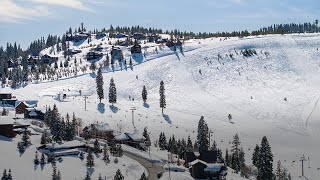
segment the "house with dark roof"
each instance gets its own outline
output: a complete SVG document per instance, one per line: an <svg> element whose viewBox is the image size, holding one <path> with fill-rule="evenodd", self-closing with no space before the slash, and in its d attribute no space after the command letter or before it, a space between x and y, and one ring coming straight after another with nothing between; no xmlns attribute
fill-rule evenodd
<svg viewBox="0 0 320 180"><path fill-rule="evenodd" d="M15 107L15 104L17 100L13 95L12 97L12 93L0 93L0 105L6 106L10 106Z"/></svg>
<svg viewBox="0 0 320 180"><path fill-rule="evenodd" d="M41 63L44 64L49 64L49 65L54 63L58 61L58 57L51 55L46 54L42 56L41 59Z"/></svg>
<svg viewBox="0 0 320 180"><path fill-rule="evenodd" d="M73 37L73 40L76 42L82 41L87 39L89 36L90 38L89 34L81 32L80 33L76 33Z"/></svg>
<svg viewBox="0 0 320 180"><path fill-rule="evenodd" d="M106 33L100 32L99 31L96 35L96 39L100 39L106 37Z"/></svg>
<svg viewBox="0 0 320 180"><path fill-rule="evenodd" d="M136 40L134 44L131 48L131 54L139 53L143 52L141 50L141 44L140 46Z"/></svg>
<svg viewBox="0 0 320 180"><path fill-rule="evenodd" d="M146 150L145 140L146 142L146 140L144 136L140 133L136 131L137 132L131 133L120 133L115 135L114 138L115 142L123 144L126 144L132 147L142 150Z"/></svg>
<svg viewBox="0 0 320 180"><path fill-rule="evenodd" d="M103 53L96 51L91 51L87 53L86 56L87 61L95 60L100 58L103 57Z"/></svg>
<svg viewBox="0 0 320 180"><path fill-rule="evenodd" d="M83 52L81 50L77 49L69 49L65 52L67 56L68 55L72 55L77 54Z"/></svg>
<svg viewBox="0 0 320 180"><path fill-rule="evenodd" d="M14 121L13 119L8 117L9 116L0 116L0 135L5 136L11 138L16 136L16 133L14 131Z"/></svg>
<svg viewBox="0 0 320 180"><path fill-rule="evenodd" d="M111 53L111 61L115 62L113 61L117 60L121 60L119 61L123 60L123 55L122 51L119 47L115 47L113 46L110 55Z"/></svg>
<svg viewBox="0 0 320 180"><path fill-rule="evenodd" d="M227 173L227 168L224 164L224 162L220 162L217 157L217 151L205 151L198 154L197 154L193 152L187 152L185 158L185 163L184 165L189 168L190 173L193 178L198 179L210 179L221 180L225 180Z"/></svg>
<svg viewBox="0 0 320 180"><path fill-rule="evenodd" d="M16 114L24 114L27 107L28 108L32 108L36 106L36 104L28 104L27 102L23 101L17 101L16 104L15 108Z"/></svg>
<svg viewBox="0 0 320 180"><path fill-rule="evenodd" d="M32 107L28 108L25 108L24 117L25 118L33 119L44 120L44 118L46 111L44 108Z"/></svg>
<svg viewBox="0 0 320 180"><path fill-rule="evenodd" d="M137 40L141 40L146 39L146 36L144 34L140 33L135 33L134 35L133 33L133 38Z"/></svg>
<svg viewBox="0 0 320 180"><path fill-rule="evenodd" d="M28 65L31 65L29 66L34 65L38 65L36 64L40 63L40 57L38 56L29 56L27 60Z"/></svg>

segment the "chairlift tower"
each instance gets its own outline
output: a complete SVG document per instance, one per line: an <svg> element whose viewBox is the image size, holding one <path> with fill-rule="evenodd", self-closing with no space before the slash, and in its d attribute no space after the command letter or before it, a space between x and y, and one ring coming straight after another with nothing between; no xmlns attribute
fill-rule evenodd
<svg viewBox="0 0 320 180"><path fill-rule="evenodd" d="M134 112L136 109L137 108L133 107L130 109L132 112L132 123L135 130L136 130L136 128L134 122Z"/></svg>

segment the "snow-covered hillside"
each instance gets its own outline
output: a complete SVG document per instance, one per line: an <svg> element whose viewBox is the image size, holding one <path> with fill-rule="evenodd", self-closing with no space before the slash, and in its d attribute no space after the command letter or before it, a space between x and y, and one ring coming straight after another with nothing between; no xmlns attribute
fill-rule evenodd
<svg viewBox="0 0 320 180"><path fill-rule="evenodd" d="M159 45L146 43L148 53L141 62L137 61L132 68L125 68L115 67L120 71L114 71L110 68L103 68L105 96L108 92L110 78L114 78L117 89L118 102L114 105L118 108L112 108L105 98L100 105L96 95L95 74L90 73L74 78L68 78L46 83L33 84L14 90L6 88L0 92L12 92L19 99L38 99L41 106L57 104L59 111L65 114L75 112L76 116L81 117L85 125L96 121L106 122L117 131L120 126L122 131L132 132L133 128L130 108L135 106L135 125L140 132L146 126L151 134L152 141L157 140L161 132L181 138L190 135L194 141L196 137L197 123L202 115L213 132L212 140L216 140L218 147L224 150L231 147L230 142L234 134L238 133L246 154L246 163L251 164L252 153L255 145L260 143L263 136L267 136L271 146L275 162L280 160L290 172L294 179L299 179L301 168L300 157L304 154L308 160L305 167L305 174L309 179L316 180L320 177L320 157L318 153L320 146L318 142L320 135L320 107L318 103L320 86L320 53L317 49L320 45L320 34L306 34L302 35L273 35L242 38L232 38L221 42L219 38L200 40L190 40L184 44L184 53L170 51L167 47L157 53L153 50ZM162 115L159 106L159 82L164 81L166 91L167 107ZM255 49L258 54L251 57L245 58L239 52L246 49ZM143 85L147 87L148 95L147 105L143 105L141 94ZM56 100L55 96L62 92L68 95L67 99L62 102ZM88 95L87 110L84 110L84 98L78 95L80 89L83 95ZM77 59L82 58L89 49L82 49L83 53L76 55ZM124 49L125 59L129 60L129 51ZM232 124L228 119L228 113L233 115ZM8 168L4 163L0 163L0 169ZM73 47L80 48L86 46L85 44ZM234 54L232 58L226 55ZM219 53L223 58L218 58Z"/></svg>

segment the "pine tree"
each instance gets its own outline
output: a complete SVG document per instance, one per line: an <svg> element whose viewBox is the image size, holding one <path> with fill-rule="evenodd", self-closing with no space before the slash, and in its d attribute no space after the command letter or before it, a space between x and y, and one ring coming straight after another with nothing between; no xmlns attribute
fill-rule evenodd
<svg viewBox="0 0 320 180"><path fill-rule="evenodd" d="M218 150L217 147L216 141L214 139L211 149L213 151L217 151Z"/></svg>
<svg viewBox="0 0 320 180"><path fill-rule="evenodd" d="M148 147L151 146L151 142L149 134L147 130L147 127L145 127L144 130L143 135L145 139L146 144Z"/></svg>
<svg viewBox="0 0 320 180"><path fill-rule="evenodd" d="M106 163L110 163L109 155L107 151L107 146L108 145L104 144L103 151L103 159L105 162Z"/></svg>
<svg viewBox="0 0 320 180"><path fill-rule="evenodd" d="M101 101L104 97L104 91L103 86L104 84L103 79L101 66L98 70L98 72L96 78L96 82L97 94L100 101L101 104Z"/></svg>
<svg viewBox="0 0 320 180"><path fill-rule="evenodd" d="M28 146L31 145L30 138L28 132L26 127L23 133L22 140L22 142L24 146Z"/></svg>
<svg viewBox="0 0 320 180"><path fill-rule="evenodd" d="M72 127L74 132L74 136L76 136L78 134L77 131L77 120L75 114L76 113L73 113L72 120Z"/></svg>
<svg viewBox="0 0 320 180"><path fill-rule="evenodd" d="M114 81L114 80L112 77L110 81L109 94L109 103L112 103L112 105L117 102L117 96L116 87Z"/></svg>
<svg viewBox="0 0 320 180"><path fill-rule="evenodd" d="M147 180L147 178L144 172L143 173L140 178L140 180Z"/></svg>
<svg viewBox="0 0 320 180"><path fill-rule="evenodd" d="M99 176L98 180L104 180L101 175L100 173Z"/></svg>
<svg viewBox="0 0 320 180"><path fill-rule="evenodd" d="M259 152L260 150L259 145L256 144L256 146L253 153L252 160L252 164L257 167L258 167L259 161Z"/></svg>
<svg viewBox="0 0 320 180"><path fill-rule="evenodd" d="M34 164L37 165L39 164L38 152L36 150L35 155Z"/></svg>
<svg viewBox="0 0 320 180"><path fill-rule="evenodd" d="M95 138L94 144L94 148L93 149L94 153L98 154L99 152L100 154L101 149L100 148L100 144L98 140L96 139Z"/></svg>
<svg viewBox="0 0 320 180"><path fill-rule="evenodd" d="M258 173L257 180L268 180L273 178L273 155L271 151L271 148L268 141L266 136L264 136L261 142L259 154L258 167Z"/></svg>
<svg viewBox="0 0 320 180"><path fill-rule="evenodd" d="M228 149L226 149L225 158L225 162L227 166L230 166L230 158L229 154Z"/></svg>
<svg viewBox="0 0 320 180"><path fill-rule="evenodd" d="M11 171L11 170L10 168L8 172L7 179L5 180L12 180L13 179Z"/></svg>
<svg viewBox="0 0 320 180"><path fill-rule="evenodd" d="M90 168L94 166L94 157L90 148L89 147L87 158L87 164L86 162L87 167L91 167Z"/></svg>
<svg viewBox="0 0 320 180"><path fill-rule="evenodd" d="M46 161L44 154L42 152L40 163L42 165L46 164L46 162L45 159Z"/></svg>
<svg viewBox="0 0 320 180"><path fill-rule="evenodd" d="M73 125L70 121L69 119L70 119L68 115L66 118L66 120L67 120L65 124L65 135L64 133L65 137L64 140L67 141L72 141L74 138L75 134L74 130L75 131L73 127Z"/></svg>
<svg viewBox="0 0 320 180"><path fill-rule="evenodd" d="M191 140L190 135L188 137L186 151L189 152L193 152L193 145Z"/></svg>
<svg viewBox="0 0 320 180"><path fill-rule="evenodd" d="M58 180L59 179L58 175L57 168L54 164L53 166L53 169L52 180Z"/></svg>
<svg viewBox="0 0 320 180"><path fill-rule="evenodd" d="M121 172L120 169L118 169L115 176L114 175L114 180L124 180L124 177Z"/></svg>
<svg viewBox="0 0 320 180"><path fill-rule="evenodd" d="M162 80L160 83L159 95L160 93L160 108L162 108L162 112L163 114L163 109L166 108L165 92L164 83Z"/></svg>
<svg viewBox="0 0 320 180"><path fill-rule="evenodd" d="M80 160L83 160L84 158L84 153L81 151L79 155Z"/></svg>
<svg viewBox="0 0 320 180"><path fill-rule="evenodd" d="M145 85L143 87L142 94L142 98L144 102L145 104L147 100L147 91Z"/></svg>
<svg viewBox="0 0 320 180"><path fill-rule="evenodd" d="M88 170L86 173L86 176L84 180L91 180L91 177Z"/></svg>
<svg viewBox="0 0 320 180"><path fill-rule="evenodd" d="M7 180L8 175L7 174L6 169L4 169L3 175L1 180Z"/></svg>
<svg viewBox="0 0 320 180"><path fill-rule="evenodd" d="M237 133L234 137L232 144L231 155L232 159L231 164L231 168L233 168L237 173L239 172L241 168L240 155L240 145L241 143L238 135Z"/></svg>
<svg viewBox="0 0 320 180"><path fill-rule="evenodd" d="M208 127L205 121L204 122L204 118L202 115L201 117L198 124L198 131L197 140L198 144L197 144L199 147L199 152L203 152L208 150L209 146L209 142Z"/></svg>
<svg viewBox="0 0 320 180"><path fill-rule="evenodd" d="M42 145L47 143L47 133L43 133L41 136L41 143Z"/></svg>
<svg viewBox="0 0 320 180"><path fill-rule="evenodd" d="M278 161L277 164L275 175L276 176L276 180L286 180L282 178L283 170L283 168L281 164L281 161Z"/></svg>

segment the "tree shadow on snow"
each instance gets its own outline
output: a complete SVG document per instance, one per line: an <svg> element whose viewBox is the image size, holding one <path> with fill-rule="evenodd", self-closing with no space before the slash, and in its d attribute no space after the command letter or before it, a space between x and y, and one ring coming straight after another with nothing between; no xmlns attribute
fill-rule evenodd
<svg viewBox="0 0 320 180"><path fill-rule="evenodd" d="M163 117L165 121L166 121L170 124L172 124L172 122L169 116L165 114L162 114Z"/></svg>
<svg viewBox="0 0 320 180"><path fill-rule="evenodd" d="M173 53L176 55L179 61L180 61L180 58L178 53L177 52Z"/></svg>
<svg viewBox="0 0 320 180"><path fill-rule="evenodd" d="M139 64L141 64L143 60L143 56L142 53L134 53L133 55L132 53L132 58Z"/></svg>
<svg viewBox="0 0 320 180"><path fill-rule="evenodd" d="M96 170L92 167L87 167L87 173L88 171L91 177L94 172Z"/></svg>
<svg viewBox="0 0 320 180"><path fill-rule="evenodd" d="M103 103L99 103L97 108L100 113L103 114L105 113L105 104Z"/></svg>
<svg viewBox="0 0 320 180"><path fill-rule="evenodd" d="M0 135L0 141L4 141L11 142L13 141L12 138L10 138Z"/></svg>
<svg viewBox="0 0 320 180"><path fill-rule="evenodd" d="M119 108L113 105L109 105L110 110L114 113L117 113L119 109L117 109Z"/></svg>
<svg viewBox="0 0 320 180"><path fill-rule="evenodd" d="M90 75L92 78L96 78L96 76L97 76L95 72L91 72L93 73L90 73Z"/></svg>
<svg viewBox="0 0 320 180"><path fill-rule="evenodd" d="M149 108L151 106L147 103L145 103L142 105L146 108Z"/></svg>

